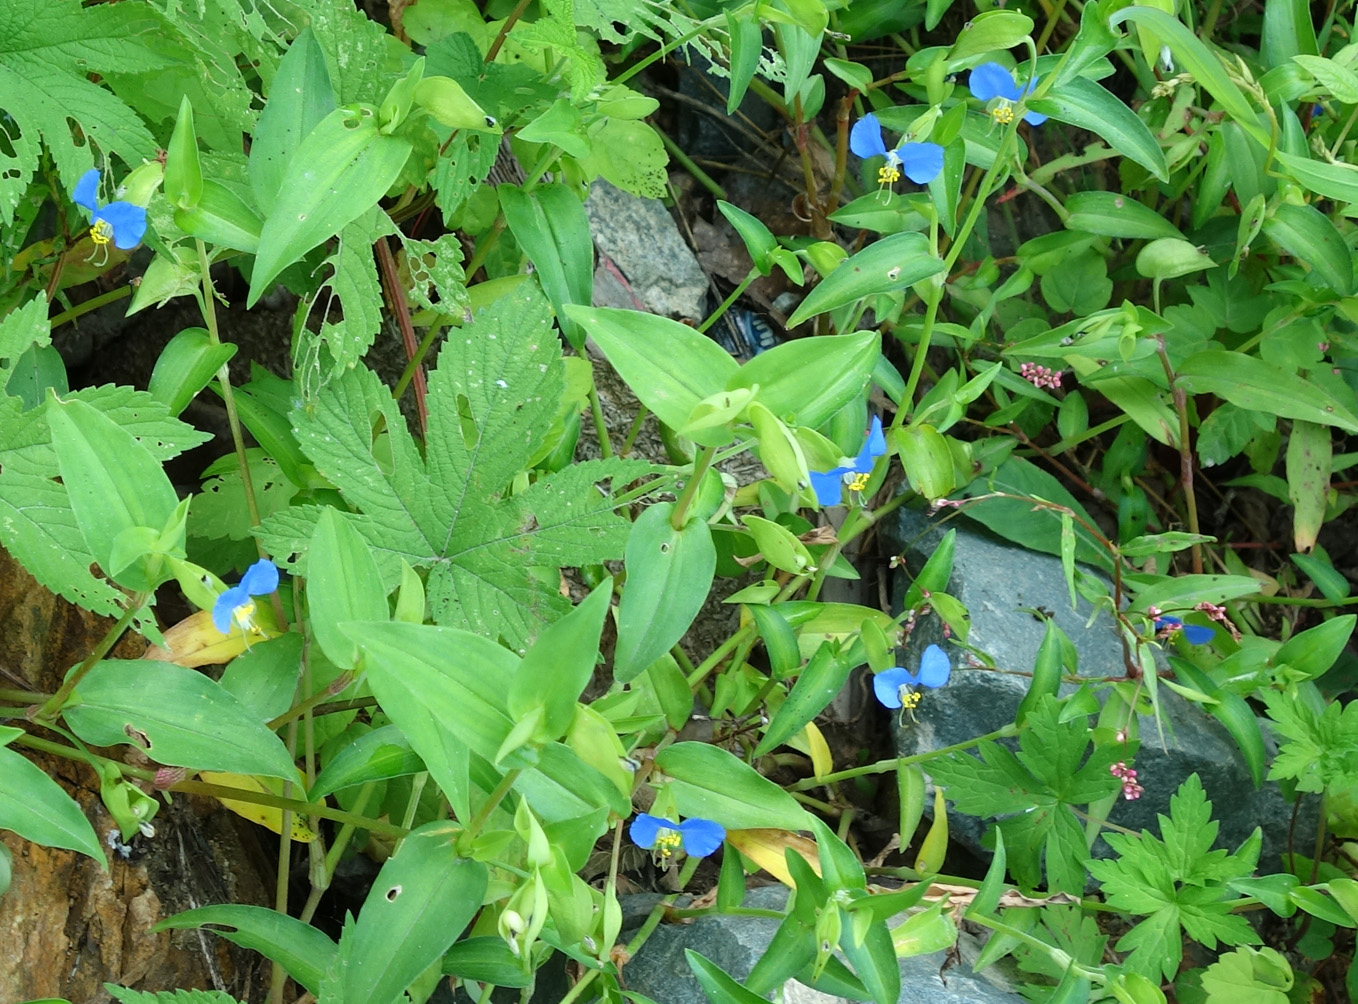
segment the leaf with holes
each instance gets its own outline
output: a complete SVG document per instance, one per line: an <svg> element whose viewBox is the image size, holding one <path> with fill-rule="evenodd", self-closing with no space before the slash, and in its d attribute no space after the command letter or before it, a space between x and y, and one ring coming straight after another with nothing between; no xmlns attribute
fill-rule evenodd
<svg viewBox="0 0 1358 1004"><path fill-rule="evenodd" d="M617 514L617 488L657 469L641 461L603 460L574 464L511 494L509 486L539 452L542 432L553 424L566 388L561 350L545 299L534 282L524 282L450 337L440 350L439 365L430 380L428 431L423 459L388 389L373 372L361 367L343 372L320 392L314 406L295 409L291 416L297 440L318 471L334 485L353 511L344 515L371 546L386 588L399 584L402 563L428 570L427 597L434 622L499 637L521 652L544 626L571 609L552 576L538 574L542 568L585 565L621 558L631 524ZM305 569L312 532L323 508L295 505L263 522L260 535L280 563L299 573Z"/></svg>

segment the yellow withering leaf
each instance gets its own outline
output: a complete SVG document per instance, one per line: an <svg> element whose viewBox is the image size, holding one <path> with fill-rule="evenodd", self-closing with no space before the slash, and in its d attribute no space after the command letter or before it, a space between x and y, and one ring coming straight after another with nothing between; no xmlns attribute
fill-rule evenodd
<svg viewBox="0 0 1358 1004"><path fill-rule="evenodd" d="M805 859L816 874L821 874L815 841L786 830L769 828L757 828L727 831L727 841L749 859L791 888L795 888L795 884L787 868L784 853L790 847Z"/></svg>
<svg viewBox="0 0 1358 1004"><path fill-rule="evenodd" d="M189 668L228 662L248 649L246 634L236 625L229 635L223 635L213 624L211 611L204 610L196 612L163 632L168 648L151 646L143 657L150 660L167 661ZM259 630L248 638L249 644L255 644L279 635L271 606L267 603L258 603L253 617Z"/></svg>
<svg viewBox="0 0 1358 1004"><path fill-rule="evenodd" d="M282 796L284 783L281 779L222 772L201 771L198 775L203 782L251 791ZM275 806L224 798L218 800L229 810L276 833L282 834L283 810ZM318 834L308 826L305 819L293 813L291 817L290 831L292 840L305 843L314 841ZM305 778L298 771L299 787L295 789L293 797L300 797L305 790Z"/></svg>

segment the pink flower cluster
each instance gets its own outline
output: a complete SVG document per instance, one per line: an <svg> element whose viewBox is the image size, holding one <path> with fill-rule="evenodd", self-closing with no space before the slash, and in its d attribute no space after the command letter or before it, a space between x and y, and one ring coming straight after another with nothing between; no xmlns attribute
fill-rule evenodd
<svg viewBox="0 0 1358 1004"><path fill-rule="evenodd" d="M1137 780L1137 771L1127 766L1122 760L1110 766L1110 772L1122 781L1123 797L1127 800L1134 800L1139 798L1144 791L1143 787Z"/></svg>
<svg viewBox="0 0 1358 1004"><path fill-rule="evenodd" d="M1219 623L1230 632L1235 640L1239 642L1241 638L1240 632L1229 618L1225 606L1213 604L1205 600L1197 604L1194 609L1204 613L1213 621Z"/></svg>
<svg viewBox="0 0 1358 1004"><path fill-rule="evenodd" d="M1039 389L1057 389L1061 388L1062 375L1061 371L1030 362L1023 362L1020 367L1020 375L1026 380Z"/></svg>

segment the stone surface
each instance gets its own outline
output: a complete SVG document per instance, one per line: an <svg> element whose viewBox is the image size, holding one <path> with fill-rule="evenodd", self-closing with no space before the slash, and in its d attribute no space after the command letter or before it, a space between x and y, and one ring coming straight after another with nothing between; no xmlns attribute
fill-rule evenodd
<svg viewBox="0 0 1358 1004"><path fill-rule="evenodd" d="M595 272L593 301L595 305L644 310L671 317L698 319L704 315L703 302L709 284L706 276L664 205L657 200L642 199L599 180L592 187L585 206L599 258Z"/></svg>
<svg viewBox="0 0 1358 1004"><path fill-rule="evenodd" d="M992 655L997 668L1030 672L1046 628L1030 611L1042 607L1068 636L1078 652L1080 674L1093 677L1122 676L1122 649L1111 618L1104 612L1090 619L1094 609L1083 597L1072 611L1060 559L1003 542L964 517L935 523L918 512L901 509L886 528L888 553L904 555L905 569L917 573L949 527L958 529L950 593L971 611L970 645ZM1279 854L1286 849L1293 811L1274 782L1254 788L1240 751L1225 729L1214 719L1165 687L1160 687L1165 744L1162 748L1154 718L1142 717L1139 723L1141 746L1134 765L1146 790L1138 801L1118 801L1109 820L1126 827L1158 833L1157 813L1168 813L1170 796L1190 773L1198 772L1220 825L1217 846L1233 850L1259 825L1265 837L1260 869L1279 869ZM964 664L962 650L944 640L938 617L923 617L903 652L904 665L915 666L927 644L938 643L948 650L955 668L947 687L929 693L917 712L918 722L896 727L897 746L901 755L913 755L967 740L1011 723L1029 678L957 667ZM950 814L950 833L973 851L984 854L980 842L988 823L970 816ZM1307 795L1295 833L1313 834L1318 810L1314 799ZM898 571L894 595L903 596L910 579Z"/></svg>
<svg viewBox="0 0 1358 1004"><path fill-rule="evenodd" d="M766 949L779 923L771 918L736 916L703 917L688 924L660 925L625 968L626 988L649 996L661 1004L709 1004L685 959L684 950L690 948L722 967L733 978L743 981ZM947 953L941 952L901 959L902 985L900 1004L1014 1004L1022 1000L1003 979L1001 966L993 966L976 975L969 966L980 946L965 932L960 941L962 964L944 969ZM621 940L627 940L644 919L657 897L624 897L624 928ZM751 890L744 901L746 907L781 910L786 906L787 890L779 885ZM828 996L792 980L784 987L783 1004L832 1004L842 998Z"/></svg>

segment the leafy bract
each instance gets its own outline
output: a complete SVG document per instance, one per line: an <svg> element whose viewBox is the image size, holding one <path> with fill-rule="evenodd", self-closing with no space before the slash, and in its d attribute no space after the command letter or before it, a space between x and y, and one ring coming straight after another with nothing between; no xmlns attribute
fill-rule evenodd
<svg viewBox="0 0 1358 1004"><path fill-rule="evenodd" d="M1258 828L1233 855L1223 849L1211 850L1219 829L1197 774L1189 775L1170 801L1170 816L1159 815L1161 840L1143 830L1140 835L1105 833L1105 838L1119 856L1116 860L1090 861L1089 871L1103 883L1103 892L1109 905L1145 918L1118 941L1117 950L1129 952L1126 967L1153 979L1170 978L1177 971L1182 957L1181 927L1192 938L1213 949L1219 941L1228 945L1259 944L1259 937L1243 917L1233 914L1224 899L1231 896L1227 882L1251 874L1257 861L1261 838Z"/></svg>
<svg viewBox="0 0 1358 1004"><path fill-rule="evenodd" d="M1040 863L1044 855L1048 886L1053 891L1082 892L1084 885L1084 868L1088 855L1082 824L1066 806L1088 804L1111 794L1119 785L1108 769L1121 755L1119 747L1097 748L1090 754L1091 737L1084 718L1060 721L1060 703L1048 694L1028 715L1018 755L992 741L979 743L980 760L960 751L929 765L929 772L960 811L979 816L1011 816L1000 823L1013 875L1022 886L1037 887L1040 879Z"/></svg>
<svg viewBox="0 0 1358 1004"><path fill-rule="evenodd" d="M331 481L354 511L348 516L372 547L388 589L399 583L401 562L428 570L427 596L435 622L501 638L521 651L548 624L571 607L558 591L556 574L539 571L621 558L630 524L614 511L617 505L612 489L656 468L644 462L616 460L581 462L510 493L509 487L540 451L542 432L552 426L565 390L561 353L544 297L534 283L524 283L446 341L430 381L428 435L423 459L390 394L375 374L361 367L346 371L320 392L313 406L296 409L291 416L298 441L321 474ZM320 507L298 505L263 522L261 537L281 563L300 572Z"/></svg>

